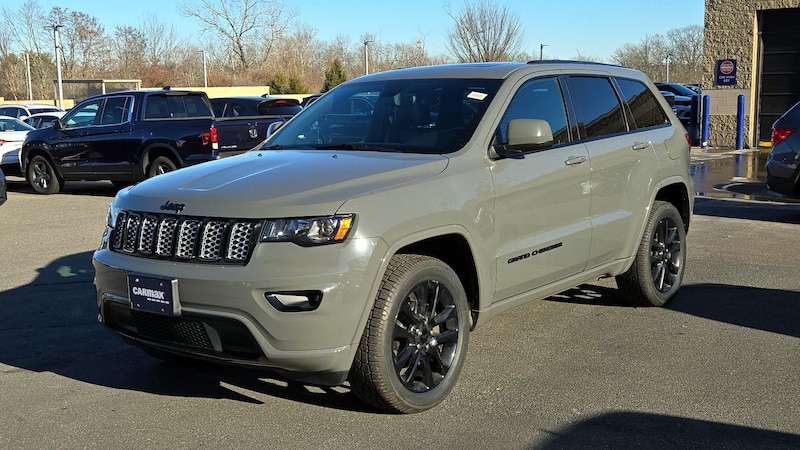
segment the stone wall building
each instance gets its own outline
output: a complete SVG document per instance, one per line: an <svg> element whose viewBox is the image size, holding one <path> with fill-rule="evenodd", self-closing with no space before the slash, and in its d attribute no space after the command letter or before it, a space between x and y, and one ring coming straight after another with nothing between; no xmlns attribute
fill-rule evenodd
<svg viewBox="0 0 800 450"><path fill-rule="evenodd" d="M800 100L800 0L705 0L704 51L703 95L710 97L710 121L708 145L714 147L732 147L736 146L738 101L740 94L744 99L744 147L768 145L772 123L793 104Z"/></svg>

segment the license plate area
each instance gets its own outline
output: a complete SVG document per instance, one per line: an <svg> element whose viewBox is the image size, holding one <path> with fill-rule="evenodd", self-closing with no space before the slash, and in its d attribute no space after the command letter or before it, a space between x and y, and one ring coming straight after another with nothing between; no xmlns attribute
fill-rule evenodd
<svg viewBox="0 0 800 450"><path fill-rule="evenodd" d="M131 308L137 310L171 316L180 314L180 304L178 296L177 279L165 279L134 274L128 274L128 291Z"/></svg>

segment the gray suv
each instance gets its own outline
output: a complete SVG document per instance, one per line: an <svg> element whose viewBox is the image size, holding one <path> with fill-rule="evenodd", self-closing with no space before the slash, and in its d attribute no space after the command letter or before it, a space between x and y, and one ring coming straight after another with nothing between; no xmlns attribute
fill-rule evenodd
<svg viewBox="0 0 800 450"><path fill-rule="evenodd" d="M174 171L122 190L112 202L102 245L94 254L98 306L103 325L159 358L189 357L226 364L269 369L301 382L334 386L347 380L356 397L377 408L406 413L427 410L443 400L454 386L464 365L470 333L501 312L599 278L614 277L625 298L635 305L661 306L676 294L683 279L694 190L690 180L688 135L652 83L640 72L616 66L571 62L452 64L405 69L359 77L333 89L272 134L261 147L237 156ZM368 98L375 107L367 114L351 112L352 98Z"/></svg>

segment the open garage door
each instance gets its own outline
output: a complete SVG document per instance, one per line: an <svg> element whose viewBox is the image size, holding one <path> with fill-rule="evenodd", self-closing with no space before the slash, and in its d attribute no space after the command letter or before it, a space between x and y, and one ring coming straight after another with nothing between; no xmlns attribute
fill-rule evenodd
<svg viewBox="0 0 800 450"><path fill-rule="evenodd" d="M758 143L768 142L771 138L771 128L776 119L800 99L800 26L800 8L759 11L760 74L758 114Z"/></svg>

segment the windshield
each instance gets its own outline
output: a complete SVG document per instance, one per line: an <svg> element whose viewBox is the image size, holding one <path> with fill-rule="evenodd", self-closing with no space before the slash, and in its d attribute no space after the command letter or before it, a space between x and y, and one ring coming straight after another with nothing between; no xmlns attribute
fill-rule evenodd
<svg viewBox="0 0 800 450"><path fill-rule="evenodd" d="M406 79L344 84L322 96L265 142L264 149L342 149L444 154L457 151L469 140L500 84L501 80L469 79Z"/></svg>
<svg viewBox="0 0 800 450"><path fill-rule="evenodd" d="M697 94L696 92L689 88L683 85L679 84L669 84L665 86L669 86L676 91L677 91L677 95L690 96L690 97Z"/></svg>

